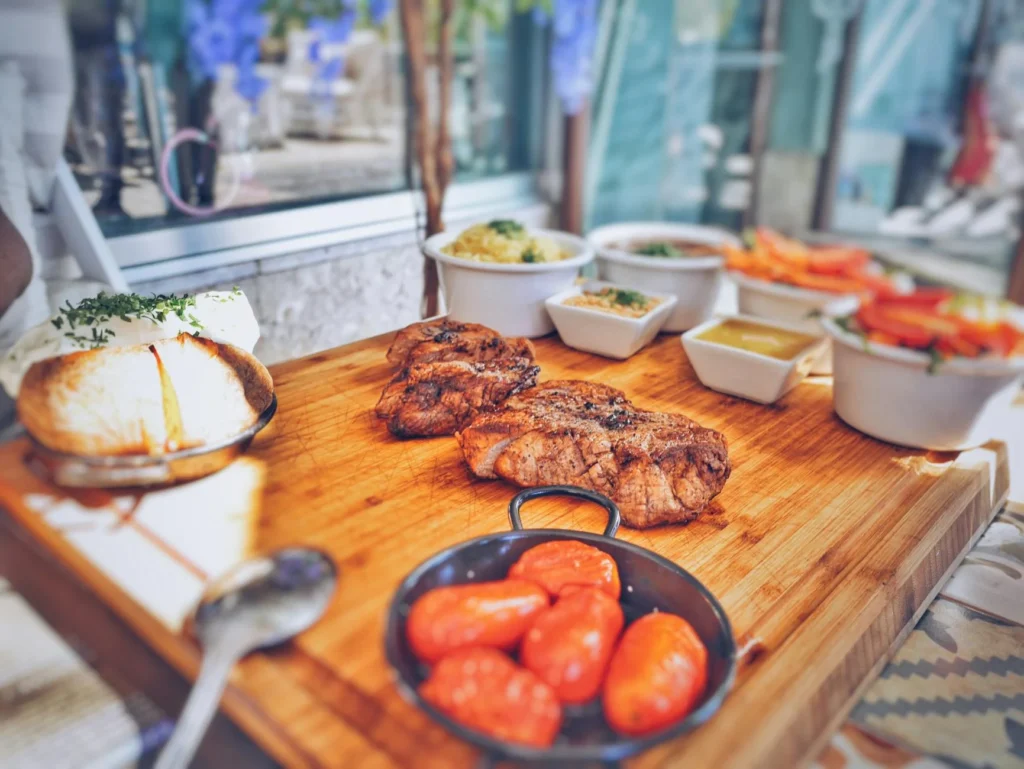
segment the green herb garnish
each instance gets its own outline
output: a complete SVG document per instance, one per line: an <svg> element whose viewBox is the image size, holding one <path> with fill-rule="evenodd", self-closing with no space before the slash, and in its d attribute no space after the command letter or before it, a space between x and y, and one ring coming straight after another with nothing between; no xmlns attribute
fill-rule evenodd
<svg viewBox="0 0 1024 769"><path fill-rule="evenodd" d="M610 297L613 303L623 306L641 308L646 307L648 303L648 298L640 292L626 289L606 288L601 293L605 296Z"/></svg>
<svg viewBox="0 0 1024 769"><path fill-rule="evenodd" d="M139 319L147 319L157 323L165 321L170 315L176 315L195 329L202 330L204 326L192 312L196 304L195 298L190 296L160 295L146 297L135 294L119 294L109 295L101 291L96 297L84 299L76 305L67 302L65 307L60 307L57 316L50 321L56 329L61 330L66 323L69 330L63 335L82 347L96 348L107 344L114 335L112 329L98 329L98 324L104 323L116 317L126 322ZM83 329L91 327L91 336L74 333L78 329Z"/></svg>
<svg viewBox="0 0 1024 769"><path fill-rule="evenodd" d="M854 320L852 316L847 316L843 317L837 317L832 320L838 326L844 330L851 333L861 333L860 329L854 325Z"/></svg>
<svg viewBox="0 0 1024 769"><path fill-rule="evenodd" d="M64 336L70 339L78 346L82 348L98 349L108 344L111 338L115 336L115 332L111 328L101 330L96 327L91 327L91 336L86 336L70 332L65 332Z"/></svg>
<svg viewBox="0 0 1024 769"><path fill-rule="evenodd" d="M233 286L231 292L226 296L211 296L212 299L218 303L225 303L236 300L234 299L242 295L241 289L237 286Z"/></svg>
<svg viewBox="0 0 1024 769"><path fill-rule="evenodd" d="M488 223L488 227L500 235L512 239L522 239L526 234L524 226L519 222L512 220L494 220Z"/></svg>
<svg viewBox="0 0 1024 769"><path fill-rule="evenodd" d="M639 255L661 257L679 257L684 256L684 253L668 242L650 242L636 249L635 253Z"/></svg>
<svg viewBox="0 0 1024 769"><path fill-rule="evenodd" d="M539 255L531 248L526 249L521 256L521 261L525 263L535 263L541 261Z"/></svg>
<svg viewBox="0 0 1024 769"><path fill-rule="evenodd" d="M926 371L928 374L933 375L937 373L939 365L947 360L934 344L925 351L928 353L930 359Z"/></svg>

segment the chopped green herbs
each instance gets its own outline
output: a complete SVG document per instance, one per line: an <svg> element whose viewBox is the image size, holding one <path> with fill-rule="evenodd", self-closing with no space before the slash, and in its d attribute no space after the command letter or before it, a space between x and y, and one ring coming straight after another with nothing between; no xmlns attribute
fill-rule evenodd
<svg viewBox="0 0 1024 769"><path fill-rule="evenodd" d="M648 302L648 298L640 292L626 289L606 288L601 291L601 295L608 296L616 304L623 306L641 308L647 306Z"/></svg>
<svg viewBox="0 0 1024 769"><path fill-rule="evenodd" d="M115 332L111 329L100 329L96 327L91 327L91 336L86 336L65 331L64 336L68 338L78 346L82 348L97 349L102 347L109 343L110 339L115 336Z"/></svg>
<svg viewBox="0 0 1024 769"><path fill-rule="evenodd" d="M211 295L211 298L218 303L225 303L236 300L234 299L242 295L241 289L237 286L233 286L231 292L225 296L215 296Z"/></svg>
<svg viewBox="0 0 1024 769"><path fill-rule="evenodd" d="M126 322L143 319L147 319L157 323L164 322L170 315L175 315L198 331L204 327L192 311L197 304L193 296L157 295L146 297L135 294L108 294L101 292L96 297L84 299L76 305L67 302L65 307L60 307L57 316L50 321L57 330L62 330L66 325L68 329L63 335L80 346L95 348L105 346L115 334L111 329L101 329L97 326L116 317ZM74 332L91 327L91 336Z"/></svg>
<svg viewBox="0 0 1024 769"><path fill-rule="evenodd" d="M681 257L685 254L669 242L650 242L636 249L635 253L639 255L661 257Z"/></svg>
<svg viewBox="0 0 1024 769"><path fill-rule="evenodd" d="M930 358L928 366L926 370L928 374L936 374L941 363L945 362L945 357L939 351L934 344L926 350Z"/></svg>
<svg viewBox="0 0 1024 769"><path fill-rule="evenodd" d="M507 238L514 239L523 239L526 235L526 230L522 224L513 220L494 220L488 223L488 227L495 232Z"/></svg>
<svg viewBox="0 0 1024 769"><path fill-rule="evenodd" d="M539 257L535 251L531 248L527 248L522 254L521 261L525 263L535 263L541 261Z"/></svg>

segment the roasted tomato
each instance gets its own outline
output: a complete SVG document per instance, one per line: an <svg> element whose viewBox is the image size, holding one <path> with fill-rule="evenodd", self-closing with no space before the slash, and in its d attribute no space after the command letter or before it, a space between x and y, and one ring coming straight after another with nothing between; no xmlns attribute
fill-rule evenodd
<svg viewBox="0 0 1024 769"><path fill-rule="evenodd" d="M549 598L546 592L533 582L518 580L505 580L437 588L421 596L412 606L406 624L407 637L411 648L419 659L432 663L454 650L472 646L483 646L509 650L515 647L540 612L548 608Z"/></svg>
<svg viewBox="0 0 1024 769"><path fill-rule="evenodd" d="M562 710L554 691L530 671L520 667L502 652L487 648L472 648L458 651L443 658L433 669L430 676L420 687L419 692L425 700L460 724L498 739L539 748L547 747L552 744L561 726Z"/></svg>
<svg viewBox="0 0 1024 769"><path fill-rule="evenodd" d="M678 616L665 613L652 613L641 618L627 628L610 662L603 692L604 713L609 724L615 731L628 736L642 736L670 726L686 716L695 706L705 689L707 677L707 650L691 625Z"/></svg>
<svg viewBox="0 0 1024 769"><path fill-rule="evenodd" d="M522 641L520 652L520 662L553 688L562 703L576 704L586 702L598 694L615 645L624 623L624 615L618 602L601 589L593 587L568 589L553 607L541 613Z"/></svg>
<svg viewBox="0 0 1024 769"><path fill-rule="evenodd" d="M546 589L553 597L557 597L566 586L592 586L599 587L617 600L621 592L621 586L617 565L612 557L600 550L577 540L554 540L534 547L526 551L510 569L507 577L533 581Z"/></svg>

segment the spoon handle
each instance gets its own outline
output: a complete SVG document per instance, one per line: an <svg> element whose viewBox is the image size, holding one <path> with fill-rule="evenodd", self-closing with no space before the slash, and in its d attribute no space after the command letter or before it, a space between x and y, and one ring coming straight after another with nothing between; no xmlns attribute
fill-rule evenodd
<svg viewBox="0 0 1024 769"><path fill-rule="evenodd" d="M231 669L243 653L233 644L219 643L213 645L204 656L197 679L170 739L158 758L154 769L187 769L216 712Z"/></svg>

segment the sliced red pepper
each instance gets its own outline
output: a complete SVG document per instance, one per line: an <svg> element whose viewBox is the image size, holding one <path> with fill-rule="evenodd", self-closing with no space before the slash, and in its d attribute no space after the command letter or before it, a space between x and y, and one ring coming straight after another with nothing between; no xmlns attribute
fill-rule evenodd
<svg viewBox="0 0 1024 769"><path fill-rule="evenodd" d="M885 307L877 304L868 304L861 307L857 314L857 321L868 331L882 332L897 338L901 344L911 347L921 349L929 347L939 338L956 335L958 329L956 324L938 316L934 317L941 321L945 320L948 326L936 324L913 317L914 311L897 309L896 315L887 312ZM953 329L949 334L949 327Z"/></svg>
<svg viewBox="0 0 1024 769"><path fill-rule="evenodd" d="M935 338L947 338L957 336L960 331L960 326L955 319L932 310L914 307L906 307L899 305L881 305L880 309L886 317L922 328L932 333Z"/></svg>
<svg viewBox="0 0 1024 769"><path fill-rule="evenodd" d="M862 294L864 290L862 283L857 279L848 277L829 275L820 275L808 273L794 273L787 274L787 281L796 286L813 290L842 294Z"/></svg>
<svg viewBox="0 0 1024 769"><path fill-rule="evenodd" d="M872 330L867 333L868 340L879 344L894 346L899 346L901 340L897 336L882 331Z"/></svg>
<svg viewBox="0 0 1024 769"><path fill-rule="evenodd" d="M877 299L899 298L901 294L892 280L885 276L861 271L854 278L862 285L862 289L868 291Z"/></svg>
<svg viewBox="0 0 1024 769"><path fill-rule="evenodd" d="M810 272L825 275L849 275L860 271L871 262L871 254L861 249L857 249L842 247L821 247L810 250L808 268Z"/></svg>
<svg viewBox="0 0 1024 769"><path fill-rule="evenodd" d="M939 341L937 345L940 352L947 356L952 355L957 355L969 358L975 358L983 351L980 347L961 337L950 337Z"/></svg>
<svg viewBox="0 0 1024 769"><path fill-rule="evenodd" d="M909 294L879 297L879 302L887 306L896 306L894 305L913 307L934 309L944 302L950 299L955 295L953 291L945 288L920 288Z"/></svg>
<svg viewBox="0 0 1024 769"><path fill-rule="evenodd" d="M756 243L777 260L790 267L802 270L807 268L809 258L807 248L803 243L786 237L767 228L760 227L755 230Z"/></svg>
<svg viewBox="0 0 1024 769"><path fill-rule="evenodd" d="M1005 357L1011 356L1024 340L1024 333L1011 323L1004 321L989 323L959 317L955 320L960 325L960 337L984 350L988 350Z"/></svg>

